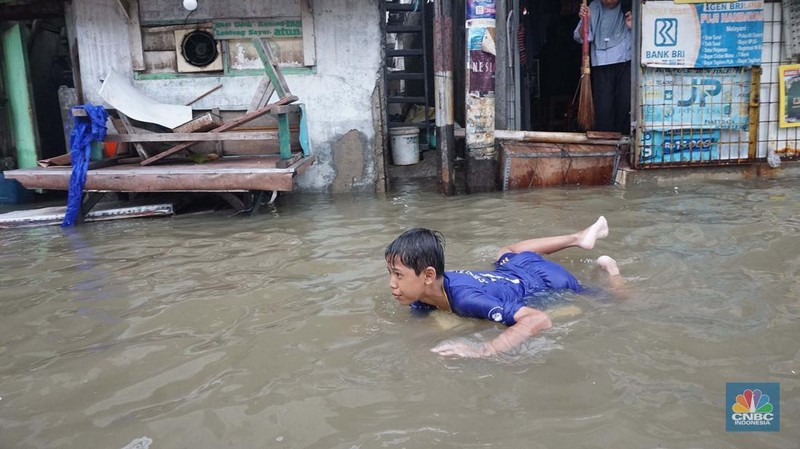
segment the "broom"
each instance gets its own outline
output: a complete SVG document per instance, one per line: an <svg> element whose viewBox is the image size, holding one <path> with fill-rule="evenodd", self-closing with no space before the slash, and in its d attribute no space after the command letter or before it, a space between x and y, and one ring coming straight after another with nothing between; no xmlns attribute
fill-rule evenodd
<svg viewBox="0 0 800 449"><path fill-rule="evenodd" d="M591 129L594 125L595 118L590 73L590 61L588 36L590 17L588 14L583 20L581 25L582 49L582 64L580 81L579 86L578 111L578 124L585 130ZM582 0L582 5L587 6L587 0Z"/></svg>

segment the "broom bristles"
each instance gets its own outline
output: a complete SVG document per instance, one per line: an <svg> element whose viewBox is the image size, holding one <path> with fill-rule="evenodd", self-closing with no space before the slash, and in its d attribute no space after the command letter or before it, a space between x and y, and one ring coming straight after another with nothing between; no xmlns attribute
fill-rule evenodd
<svg viewBox="0 0 800 449"><path fill-rule="evenodd" d="M580 90L578 106L578 124L585 130L590 130L594 125L595 118L594 115L594 108L592 90L589 68L584 65L580 81Z"/></svg>

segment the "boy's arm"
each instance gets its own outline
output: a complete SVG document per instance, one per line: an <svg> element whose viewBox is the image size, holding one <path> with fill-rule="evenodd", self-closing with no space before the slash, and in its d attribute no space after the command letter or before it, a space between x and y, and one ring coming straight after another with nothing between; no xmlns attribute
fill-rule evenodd
<svg viewBox="0 0 800 449"><path fill-rule="evenodd" d="M528 338L537 334L541 331L552 327L551 322L547 314L538 310L528 307L522 307L515 313L514 318L517 323L509 327L498 336L490 342L475 346L465 342L446 342L433 348L432 351L444 356L456 356L468 358L486 357L510 351L521 344Z"/></svg>

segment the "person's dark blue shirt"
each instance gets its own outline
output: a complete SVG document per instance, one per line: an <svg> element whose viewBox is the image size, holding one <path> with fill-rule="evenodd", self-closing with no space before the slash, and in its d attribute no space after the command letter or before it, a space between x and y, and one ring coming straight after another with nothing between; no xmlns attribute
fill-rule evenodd
<svg viewBox="0 0 800 449"><path fill-rule="evenodd" d="M578 291L582 289L579 283L566 269L555 263L546 260L536 253L524 252L519 254L509 253L503 255L496 263L497 267L496 271L472 271L464 270L445 272L443 276L443 287L453 313L461 316L486 319L510 326L516 323L514 316L520 308L526 305L526 298L540 292L548 290L568 289ZM429 310L435 308L419 301L412 304L412 308L419 310Z"/></svg>

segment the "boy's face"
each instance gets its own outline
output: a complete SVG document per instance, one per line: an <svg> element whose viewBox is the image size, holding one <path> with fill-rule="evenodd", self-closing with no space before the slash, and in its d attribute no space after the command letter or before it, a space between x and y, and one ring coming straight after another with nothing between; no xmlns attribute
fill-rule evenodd
<svg viewBox="0 0 800 449"><path fill-rule="evenodd" d="M402 264L398 256L387 262L387 267L390 277L390 283L391 293L400 304L404 305L408 305L419 299L422 295L429 280L430 276L427 272L431 270L436 271L431 268L417 275L414 270Z"/></svg>

